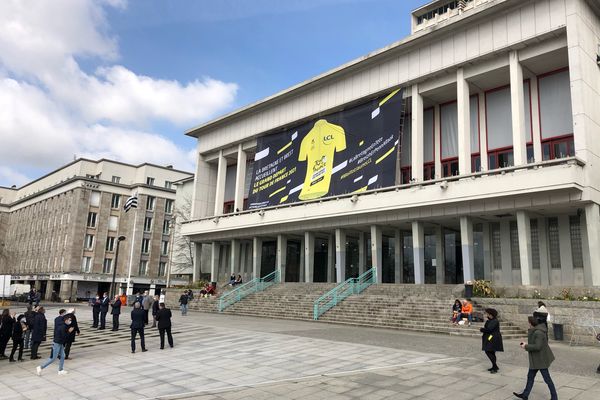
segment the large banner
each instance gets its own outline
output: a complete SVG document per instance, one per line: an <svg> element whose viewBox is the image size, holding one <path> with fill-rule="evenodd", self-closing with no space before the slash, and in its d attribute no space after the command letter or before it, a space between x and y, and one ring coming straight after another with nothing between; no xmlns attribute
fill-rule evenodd
<svg viewBox="0 0 600 400"><path fill-rule="evenodd" d="M360 192L381 187L391 186L395 185L396 164L399 142L402 113L402 89L397 89L385 96L346 110L326 116L281 133L269 135L258 139L253 173L247 208L254 209L335 195Z"/></svg>

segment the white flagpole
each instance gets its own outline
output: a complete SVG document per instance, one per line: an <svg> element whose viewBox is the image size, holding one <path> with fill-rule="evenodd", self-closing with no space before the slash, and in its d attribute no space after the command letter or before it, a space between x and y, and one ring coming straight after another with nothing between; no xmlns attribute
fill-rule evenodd
<svg viewBox="0 0 600 400"><path fill-rule="evenodd" d="M138 212L138 208L136 207L134 213L135 211L133 227L133 231L131 243L131 248L129 264L128 272L127 285L126 294L128 295L132 295L133 293L133 287L131 287L131 273L134 253L134 249L136 232L137 220Z"/></svg>

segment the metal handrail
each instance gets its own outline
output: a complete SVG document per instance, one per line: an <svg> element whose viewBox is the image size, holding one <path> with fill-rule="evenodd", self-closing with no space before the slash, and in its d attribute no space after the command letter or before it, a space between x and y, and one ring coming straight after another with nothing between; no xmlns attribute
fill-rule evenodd
<svg viewBox="0 0 600 400"><path fill-rule="evenodd" d="M356 278L350 278L345 281L323 295L313 303L313 319L316 320L323 314L338 304L346 298L353 294L358 294L376 282L377 276L376 268L371 268Z"/></svg>
<svg viewBox="0 0 600 400"><path fill-rule="evenodd" d="M219 299L218 311L221 312L226 308L232 305L253 293L260 292L273 285L280 282L280 271L277 270L261 278L255 278L248 282L229 292L223 294Z"/></svg>

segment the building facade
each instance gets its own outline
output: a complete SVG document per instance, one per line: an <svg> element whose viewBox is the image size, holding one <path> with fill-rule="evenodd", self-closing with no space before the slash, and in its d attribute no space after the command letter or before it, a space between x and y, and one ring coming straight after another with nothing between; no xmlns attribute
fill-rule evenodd
<svg viewBox="0 0 600 400"><path fill-rule="evenodd" d="M485 278L503 286L600 286L600 65L600 6L596 0L439 0L412 12L412 33L407 38L235 112L188 131L188 135L198 138L198 159L192 207L192 221L183 224L183 233L210 250L210 270L213 280L221 280L233 272L251 279L279 269L285 281L342 281L374 266L379 282L456 283ZM263 143L270 135L288 131L379 98L402 88L401 126L397 142L397 166L393 184L350 193L330 193L318 199L248 209L246 197L254 195L248 188L258 174L253 170Z"/></svg>
<svg viewBox="0 0 600 400"><path fill-rule="evenodd" d="M150 164L133 165L102 159L98 161L79 159L22 187L0 188L0 247L2 251L0 266L1 273L12 274L13 283L30 283L38 289L46 299L51 299L53 292L62 299L86 298L99 292L109 291L115 266L118 289L125 290L129 277L131 282L130 290L155 289L165 286L169 264L170 246L173 240L172 221L175 210L175 181L193 176L186 172ZM124 212L125 201L132 195L138 195L138 208ZM119 246L118 261L115 255Z"/></svg>

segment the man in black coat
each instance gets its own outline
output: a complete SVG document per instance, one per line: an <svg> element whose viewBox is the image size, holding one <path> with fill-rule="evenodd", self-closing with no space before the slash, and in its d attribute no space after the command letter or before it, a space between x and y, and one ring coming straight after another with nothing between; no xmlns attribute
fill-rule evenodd
<svg viewBox="0 0 600 400"><path fill-rule="evenodd" d="M14 321L14 316L10 315L10 309L4 309L0 318L0 359L4 359L8 358L5 353L5 350L10 339L12 337Z"/></svg>
<svg viewBox="0 0 600 400"><path fill-rule="evenodd" d="M101 301L99 295L96 295L96 297L90 301L92 307L93 315L93 323L92 328L98 328L100 311L100 307Z"/></svg>
<svg viewBox="0 0 600 400"><path fill-rule="evenodd" d="M141 305L138 301L134 304L134 308L131 313L131 344L132 353L135 353L135 338L139 332L142 352L146 352L148 350L145 348L144 327L145 323L144 322L145 312L141 309Z"/></svg>
<svg viewBox="0 0 600 400"><path fill-rule="evenodd" d="M15 320L13 327L13 331L12 335L13 345L9 360L11 362L16 362L14 356L17 350L19 351L18 356L18 361L22 362L23 360L23 333L28 329L27 327L26 320L24 315L19 315Z"/></svg>
<svg viewBox="0 0 600 400"><path fill-rule="evenodd" d="M166 332L168 341L170 347L173 348L173 340L171 332L171 319L172 315L170 309L166 308L164 303L159 303L159 309L156 316L156 320L158 321L158 326L160 337L160 349L164 349L164 337Z"/></svg>
<svg viewBox="0 0 600 400"><path fill-rule="evenodd" d="M58 375L64 375L68 373L64 369L64 361L65 359L64 346L67 340L68 335L74 331L74 327L71 327L72 321L70 317L63 314L55 319L54 334L51 357L48 359L41 365L36 368L36 374L41 377L42 371L58 358L59 360Z"/></svg>
<svg viewBox="0 0 600 400"><path fill-rule="evenodd" d="M75 314L75 310L76 309L72 308L67 311L67 313L64 317L64 319L71 318L71 327L74 329L67 333L67 337L64 348L65 355L65 359L70 359L69 355L70 353L71 347L76 337L80 335L80 332Z"/></svg>
<svg viewBox="0 0 600 400"><path fill-rule="evenodd" d="M106 314L107 316L110 301L108 295L108 293L104 293L104 294L100 302L100 326L98 329L102 330L105 329L106 321Z"/></svg>
<svg viewBox="0 0 600 400"><path fill-rule="evenodd" d="M119 327L119 318L121 311L121 305L120 296L116 295L112 304L111 303L112 310L111 308L111 313L113 320L113 326L111 330L114 331L118 331Z"/></svg>
<svg viewBox="0 0 600 400"><path fill-rule="evenodd" d="M32 342L31 353L31 359L33 360L41 358L38 354L38 349L41 342L46 340L47 321L45 317L45 311L44 307L39 307L36 313L34 320L33 327L33 331L31 337Z"/></svg>
<svg viewBox="0 0 600 400"><path fill-rule="evenodd" d="M31 334L33 330L33 326L36 313L36 311L32 310L31 306L27 306L27 310L24 314L26 321L28 329L27 330L24 334L24 349L29 349L29 348L31 344Z"/></svg>

